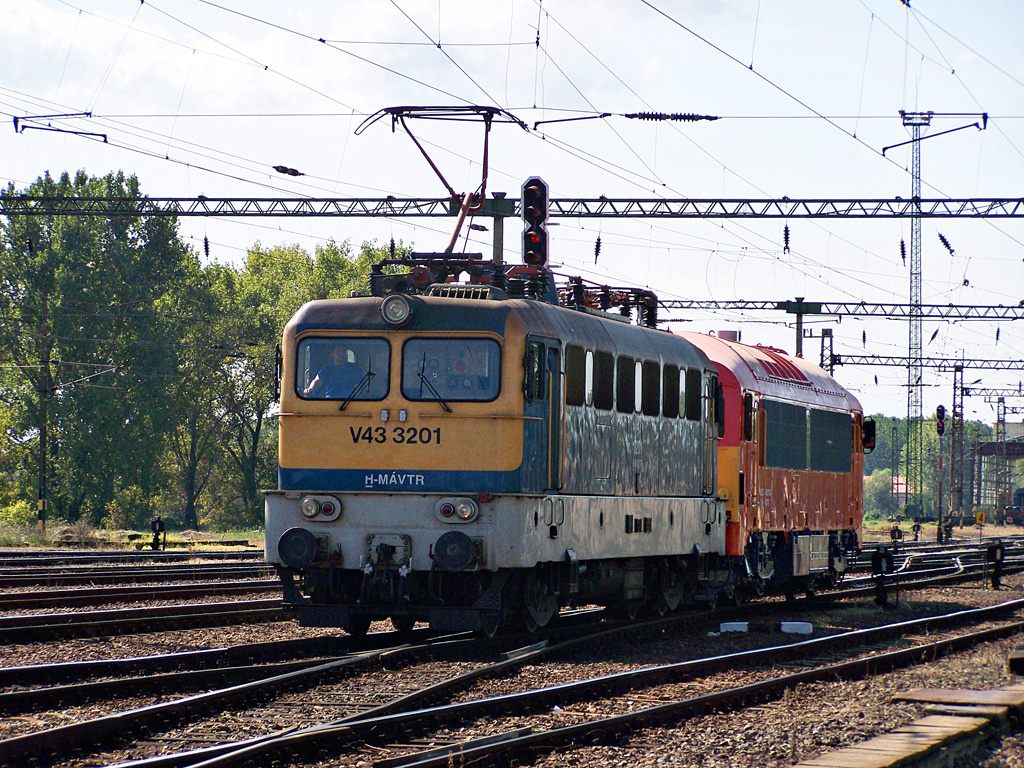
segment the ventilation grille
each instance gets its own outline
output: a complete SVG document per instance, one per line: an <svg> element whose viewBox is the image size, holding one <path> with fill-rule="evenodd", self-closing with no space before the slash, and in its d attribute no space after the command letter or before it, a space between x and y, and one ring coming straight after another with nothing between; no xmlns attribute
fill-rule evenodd
<svg viewBox="0 0 1024 768"><path fill-rule="evenodd" d="M427 287L425 292L426 296L476 300L505 300L508 296L502 291L487 285L458 283L436 283Z"/></svg>

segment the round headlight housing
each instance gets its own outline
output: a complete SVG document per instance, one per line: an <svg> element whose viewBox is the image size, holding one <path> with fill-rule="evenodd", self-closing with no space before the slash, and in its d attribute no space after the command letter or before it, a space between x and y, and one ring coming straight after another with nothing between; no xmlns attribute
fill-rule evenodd
<svg viewBox="0 0 1024 768"><path fill-rule="evenodd" d="M465 499L458 502L455 507L456 514L462 521L470 521L477 515L477 507L470 499Z"/></svg>
<svg viewBox="0 0 1024 768"><path fill-rule="evenodd" d="M445 517L451 517L455 512L455 505L450 502L445 502L440 505L439 510L441 515Z"/></svg>
<svg viewBox="0 0 1024 768"><path fill-rule="evenodd" d="M380 312L384 320L390 325L397 327L404 325L410 319L412 312L412 307L410 302L406 296L399 294L393 294L386 297L381 304L380 308Z"/></svg>
<svg viewBox="0 0 1024 768"><path fill-rule="evenodd" d="M303 516L308 519L311 519L317 516L321 510L321 506L319 501L312 497L305 497L300 504L300 511Z"/></svg>

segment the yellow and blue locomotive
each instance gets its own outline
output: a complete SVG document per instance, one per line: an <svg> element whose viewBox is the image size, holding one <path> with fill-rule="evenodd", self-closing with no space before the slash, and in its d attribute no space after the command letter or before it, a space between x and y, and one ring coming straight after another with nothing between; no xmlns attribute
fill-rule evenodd
<svg viewBox="0 0 1024 768"><path fill-rule="evenodd" d="M400 630L422 621L437 629L493 632L506 623L545 626L562 607L602 603L632 616L639 608L672 611L684 601L710 601L739 587L771 585L790 592L820 576L838 577L856 545L861 523L860 407L820 368L811 387L780 387L766 365L751 374L750 355L656 329L654 297L648 293L585 292L577 282L558 299L549 272L519 267L521 279L464 283L436 282L414 292L406 282L364 297L311 302L299 310L284 330L281 366L279 489L266 493L266 557L282 577L286 602L307 626L344 626L351 634L365 633L372 620L389 618ZM746 427L765 430L786 399L791 428L801 430L799 450L784 452L784 432L762 431L761 443ZM827 521L799 488L812 477L817 488L841 485L843 509L827 502ZM786 469L759 469L758 444L787 455ZM840 443L826 467L796 466L825 444ZM639 309L640 325L608 310L614 306ZM824 390L835 393L809 410L808 396ZM789 492L794 514L775 515ZM729 468L720 482L720 460Z"/></svg>

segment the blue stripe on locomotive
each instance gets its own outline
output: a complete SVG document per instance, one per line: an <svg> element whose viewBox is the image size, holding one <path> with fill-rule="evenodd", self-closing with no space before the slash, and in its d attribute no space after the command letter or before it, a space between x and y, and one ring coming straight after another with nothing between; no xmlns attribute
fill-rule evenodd
<svg viewBox="0 0 1024 768"><path fill-rule="evenodd" d="M308 491L348 492L355 491L476 494L483 493L519 493L521 486L519 470L509 472L489 471L396 470L310 469L279 468L279 487L283 489L294 489Z"/></svg>

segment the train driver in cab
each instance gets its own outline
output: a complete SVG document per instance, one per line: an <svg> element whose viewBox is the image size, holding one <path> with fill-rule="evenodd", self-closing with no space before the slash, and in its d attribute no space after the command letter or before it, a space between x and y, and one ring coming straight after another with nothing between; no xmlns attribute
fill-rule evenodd
<svg viewBox="0 0 1024 768"><path fill-rule="evenodd" d="M364 376L358 364L349 360L349 348L341 343L333 345L331 353L331 362L321 368L313 379L303 392L303 396L307 398L334 399L346 399L350 397Z"/></svg>

